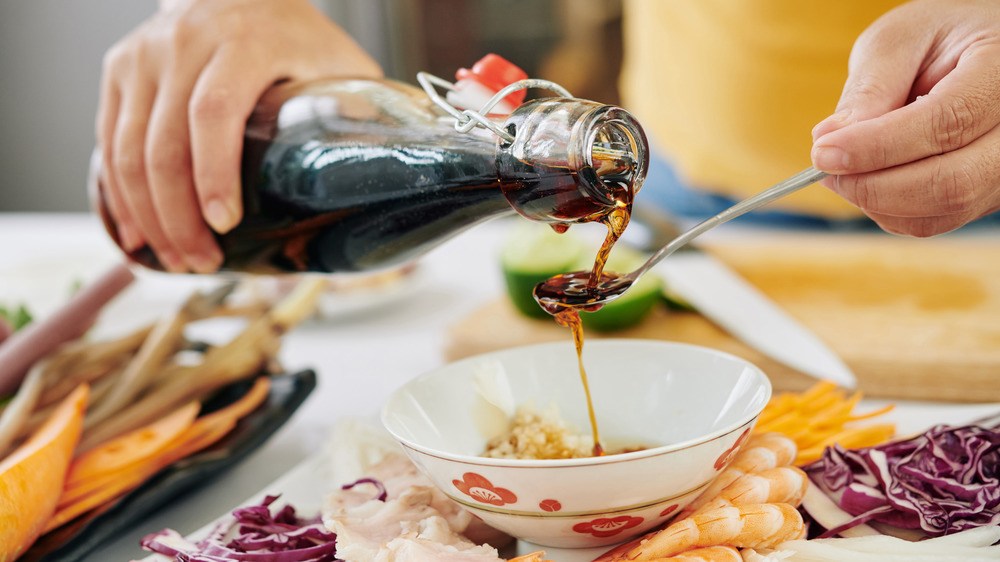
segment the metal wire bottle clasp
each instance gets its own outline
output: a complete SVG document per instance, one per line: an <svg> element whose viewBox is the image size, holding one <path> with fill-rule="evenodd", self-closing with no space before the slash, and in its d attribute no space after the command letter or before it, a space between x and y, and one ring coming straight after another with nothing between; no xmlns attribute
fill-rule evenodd
<svg viewBox="0 0 1000 562"><path fill-rule="evenodd" d="M419 72L416 79L434 103L456 119L454 126L457 132L467 133L477 126L490 130L508 144L514 142L515 137L486 116L502 100L510 94L523 89L535 88L551 90L562 97L570 98L574 97L564 88L553 82L540 79L526 79L509 84L494 94L478 111L467 109L462 110L449 103L437 90L438 86L448 91L458 92L457 87L452 83L426 72Z"/></svg>

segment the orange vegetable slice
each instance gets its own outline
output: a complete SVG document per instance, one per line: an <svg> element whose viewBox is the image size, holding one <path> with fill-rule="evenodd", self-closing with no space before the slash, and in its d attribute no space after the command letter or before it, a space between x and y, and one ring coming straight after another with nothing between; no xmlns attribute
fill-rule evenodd
<svg viewBox="0 0 1000 562"><path fill-rule="evenodd" d="M0 562L12 561L22 554L39 536L56 507L69 465L80 436L89 390L88 386L82 384L61 402L42 426L23 444L0 462Z"/></svg>
<svg viewBox="0 0 1000 562"><path fill-rule="evenodd" d="M58 509L46 525L45 532L50 531L93 509L117 499L140 485L162 469L214 443L229 433L240 419L250 413L267 398L270 388L270 378L259 377L249 391L238 400L226 407L198 418L157 453L142 461L129 464L109 474L114 477L101 479L103 485L87 490L83 493L68 490L63 493L75 495L60 500Z"/></svg>
<svg viewBox="0 0 1000 562"><path fill-rule="evenodd" d="M826 447L836 443L851 448L871 446L888 441L895 434L895 425L890 423L874 423L857 424L888 412L893 408L891 404L869 412L858 413L854 411L862 397L860 391L849 395L830 381L820 381L802 393L786 392L774 396L758 418L755 433L780 432L794 440L799 450L794 465L801 465L818 459Z"/></svg>
<svg viewBox="0 0 1000 562"><path fill-rule="evenodd" d="M224 418L236 421L247 415L258 407L267 397L270 391L271 381L269 377L265 376L261 376L256 379L250 389L241 397L230 405L213 412L200 417L195 423L203 423L207 420L212 419Z"/></svg>
<svg viewBox="0 0 1000 562"><path fill-rule="evenodd" d="M167 446L193 423L200 409L200 403L192 401L148 425L120 436L82 454L73 460L66 481L66 487L70 488L89 479L112 473L134 463L139 462L154 455Z"/></svg>

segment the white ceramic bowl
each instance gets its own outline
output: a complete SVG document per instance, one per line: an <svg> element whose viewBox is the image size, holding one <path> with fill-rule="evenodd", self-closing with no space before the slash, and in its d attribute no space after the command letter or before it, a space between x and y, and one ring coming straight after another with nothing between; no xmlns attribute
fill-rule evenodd
<svg viewBox="0 0 1000 562"><path fill-rule="evenodd" d="M575 350L571 342L520 347L467 358L419 376L396 391L383 408L382 419L388 431L400 441L409 457L443 492L489 524L520 539L540 545L564 548L594 547L618 543L662 523L691 500L723 469L748 435L771 394L770 382L762 371L743 359L705 347L649 340L603 339L584 343L584 358L602 441L646 444L649 448L638 452L579 459L545 460L516 460L481 458L488 439L502 431L510 409L530 401L541 410L555 402L562 417L583 435L589 435L590 428Z"/></svg>

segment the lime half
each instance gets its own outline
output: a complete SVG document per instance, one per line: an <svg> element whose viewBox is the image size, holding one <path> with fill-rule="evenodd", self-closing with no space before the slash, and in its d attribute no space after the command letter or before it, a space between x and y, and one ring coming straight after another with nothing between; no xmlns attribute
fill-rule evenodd
<svg viewBox="0 0 1000 562"><path fill-rule="evenodd" d="M533 298L533 287L555 275L572 271L587 271L592 269L597 248L591 248L580 239L568 232L560 234L545 225L534 223L518 223L501 249L501 263L509 299L518 311L531 318L550 318ZM628 328L640 322L663 299L662 280L654 274L646 273L622 296L594 312L585 312L580 315L586 328L606 332ZM604 269L609 272L628 272L641 265L645 258L643 254L624 246L615 246Z"/></svg>
<svg viewBox="0 0 1000 562"><path fill-rule="evenodd" d="M596 331L607 332L629 328L641 322L647 315L663 298L663 283L661 278L651 273L646 273L635 282L624 294L594 312L582 312L581 316L584 326ZM642 265L646 258L644 254L623 246L615 246L605 267L605 272L627 273ZM576 269L593 268L592 258L590 264Z"/></svg>
<svg viewBox="0 0 1000 562"><path fill-rule="evenodd" d="M586 253L586 247L580 239L568 233L557 233L548 226L540 223L522 222L516 224L502 247L500 255L501 264L509 298L517 310L528 317L537 318L546 318L550 316L538 305L533 296L534 287L555 275L573 270Z"/></svg>

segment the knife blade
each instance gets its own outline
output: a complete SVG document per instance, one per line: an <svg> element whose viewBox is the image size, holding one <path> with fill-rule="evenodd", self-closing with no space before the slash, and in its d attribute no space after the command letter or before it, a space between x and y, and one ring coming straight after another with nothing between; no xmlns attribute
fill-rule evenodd
<svg viewBox="0 0 1000 562"><path fill-rule="evenodd" d="M857 380L850 368L819 338L796 319L783 310L766 295L712 255L689 245L658 263L653 269L665 282L670 292L686 301L701 314L719 325L733 336L773 359L814 378L831 381L845 388L856 388ZM678 232L671 220L660 211L649 206L633 208L633 217L641 230L631 234L646 238L640 242L634 239L631 244L650 250L658 249L677 236Z"/></svg>
<svg viewBox="0 0 1000 562"><path fill-rule="evenodd" d="M696 249L676 253L664 260L653 269L664 281L671 291L691 304L697 311L723 328L732 335L773 359L815 378L829 380L845 388L856 388L857 380L850 368L821 340L806 327L782 309L758 289L711 255Z"/></svg>

